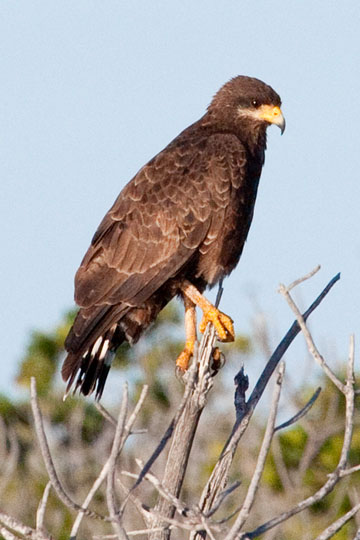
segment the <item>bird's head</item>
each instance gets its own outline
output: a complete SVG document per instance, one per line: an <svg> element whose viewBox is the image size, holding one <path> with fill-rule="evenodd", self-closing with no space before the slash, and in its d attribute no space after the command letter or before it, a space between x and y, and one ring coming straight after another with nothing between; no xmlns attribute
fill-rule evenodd
<svg viewBox="0 0 360 540"><path fill-rule="evenodd" d="M240 127L253 129L259 128L265 130L269 125L274 124L278 126L283 134L285 127L285 120L281 110L281 100L278 94L269 86L258 79L244 76L239 76L232 79L228 82L217 92L209 106L208 111L212 117L222 121L228 125L235 125Z"/></svg>

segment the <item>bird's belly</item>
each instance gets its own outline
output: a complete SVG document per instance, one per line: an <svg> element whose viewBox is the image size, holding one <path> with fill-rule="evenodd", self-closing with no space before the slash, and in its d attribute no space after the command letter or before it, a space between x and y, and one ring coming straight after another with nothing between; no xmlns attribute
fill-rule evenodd
<svg viewBox="0 0 360 540"><path fill-rule="evenodd" d="M202 278L208 285L213 286L222 278L230 274L236 266L239 261L242 251L244 243L244 239L239 238L236 232L231 239L229 238L220 243L215 243L209 246L205 246L200 251L200 255L197 266L196 278Z"/></svg>

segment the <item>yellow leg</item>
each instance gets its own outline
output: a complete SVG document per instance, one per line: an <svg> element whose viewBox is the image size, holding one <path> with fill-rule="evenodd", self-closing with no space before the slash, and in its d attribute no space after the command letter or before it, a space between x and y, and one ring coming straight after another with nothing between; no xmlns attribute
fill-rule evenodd
<svg viewBox="0 0 360 540"><path fill-rule="evenodd" d="M188 368L189 362L194 350L194 344L197 338L196 333L196 311L195 304L186 296L184 296L185 314L185 325L186 341L184 349L178 357L176 362L176 366L182 371L186 371Z"/></svg>
<svg viewBox="0 0 360 540"><path fill-rule="evenodd" d="M205 331L206 327L209 322L213 324L217 333L219 340L225 342L235 341L235 334L232 319L228 316L220 311L214 306L189 282L185 281L182 286L181 289L185 296L194 304L201 308L203 312L203 318L198 329L203 333Z"/></svg>

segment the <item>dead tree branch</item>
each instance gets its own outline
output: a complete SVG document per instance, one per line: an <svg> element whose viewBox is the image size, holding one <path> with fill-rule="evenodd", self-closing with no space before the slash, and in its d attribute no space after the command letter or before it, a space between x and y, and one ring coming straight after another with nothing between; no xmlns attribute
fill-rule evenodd
<svg viewBox="0 0 360 540"><path fill-rule="evenodd" d="M112 526L119 540L125 540L128 538L121 522L121 516L119 515L115 496L115 471L117 459L121 451L123 445L125 441L124 432L128 406L128 387L126 382L123 387L123 396L116 428L111 451L108 461L106 496L110 518L112 518Z"/></svg>
<svg viewBox="0 0 360 540"><path fill-rule="evenodd" d="M40 448L45 465L51 484L59 498L66 506L78 512L82 512L89 517L109 521L109 518L106 517L82 507L72 500L70 496L65 491L57 475L55 467L52 459L43 424L42 417L37 398L36 385L35 377L31 377L31 405L33 413L35 428Z"/></svg>
<svg viewBox="0 0 360 540"><path fill-rule="evenodd" d="M113 528L113 534L99 535L95 538L125 540L134 536L145 535L151 540L169 540L172 530L187 531L191 540L216 539L235 540L256 538L321 500L330 493L342 478L360 470L360 465L349 467L347 462L354 428L355 393L354 384L354 339L351 338L345 383L339 380L320 354L306 325L306 321L339 279L339 274L332 279L304 314L300 313L290 294L291 290L317 272L318 268L296 281L287 287L281 284L280 289L296 316L296 320L269 359L250 396L246 399L249 382L242 367L235 379L235 421L229 437L202 493L199 505L187 504L180 494L199 420L214 382L214 371L211 366L216 335L213 326L209 324L200 343L195 349L192 364L186 375L186 385L182 399L165 434L145 465L136 459L141 474L124 471L120 473L136 480L130 489L119 480L118 460L127 439L134 431L133 426L146 397L147 387L143 388L141 395L132 413L128 413L128 390L125 384L117 420L101 406L96 407L114 429L106 427L112 438L110 453L81 506L68 495L58 478L49 447L37 398L35 380L31 379L31 403L36 431L42 455L50 480L44 491L36 516L36 530L26 526L4 513L0 513L0 534L7 540L26 538L36 540L52 540L44 528L44 519L49 492L52 487L64 505L77 513L71 532L71 540L76 539L82 519L86 516L110 522ZM275 426L285 366L281 361L285 352L301 330L304 334L310 353L345 398L345 427L341 454L336 467L316 493L302 500L283 513L283 507L274 510L275 517L249 531L243 530L257 497L263 496L259 488L267 457L276 432L293 424L305 416L320 395L319 387L302 409L284 423ZM275 369L277 374L266 428L246 495L231 515L217 521L213 517L227 497L239 486L239 481L227 488L230 468L239 443L248 426L257 405ZM360 505L354 500L350 511L329 525L315 540L327 540L358 512ZM144 520L144 528L127 531L125 525L126 512L129 501L133 504ZM109 516L103 516L88 509L95 494L106 480L104 489ZM157 491L158 503L152 509L143 502L139 488L142 482L148 483ZM171 438L171 442L163 475L159 480L150 469ZM2 446L6 452L14 446L7 435ZM232 527L227 523L235 516ZM78 435L77 444L82 441Z"/></svg>
<svg viewBox="0 0 360 540"><path fill-rule="evenodd" d="M18 520L4 513L0 513L0 532L5 539L6 540L19 540L25 538L33 540L53 540L52 537L43 531L39 530L35 530L23 524Z"/></svg>
<svg viewBox="0 0 360 540"><path fill-rule="evenodd" d="M255 538L263 533L288 519L294 515L302 511L322 499L333 490L341 477L344 470L346 470L347 460L351 444L354 421L354 400L355 396L354 385L355 380L354 373L354 339L351 335L349 357L347 367L346 385L342 385L346 401L345 422L344 438L340 458L337 467L329 476L327 481L316 493L300 502L291 509L270 520L254 530L245 534L242 538L247 539ZM327 370L324 370L327 374Z"/></svg>
<svg viewBox="0 0 360 540"><path fill-rule="evenodd" d="M206 398L212 386L213 381L210 364L215 340L215 331L213 327L208 327L194 356L193 364L196 370L195 375L195 380L190 379L191 389L188 394L187 400L181 415L176 426L165 469L162 485L172 494L178 498L183 481L194 437L201 414L206 402ZM173 518L175 512L175 508L170 501L163 497L161 497L154 510L162 516ZM156 537L150 535L150 539L163 540L169 539L170 531L165 531L161 534L156 533ZM162 522L161 518L156 517L151 524L153 528L160 526Z"/></svg>
<svg viewBox="0 0 360 540"><path fill-rule="evenodd" d="M286 300L296 317L298 323L305 338L309 351L318 365L324 370L326 374L329 378L337 387L343 394L344 391L344 387L343 383L339 380L331 369L327 364L315 345L313 338L306 325L306 320L301 313L292 298L290 294L290 289L282 284L280 284L279 288L279 292L284 296Z"/></svg>
<svg viewBox="0 0 360 540"><path fill-rule="evenodd" d="M273 396L267 423L266 429L258 456L257 463L246 495L241 509L229 533L225 538L225 540L235 540L238 536L240 531L248 517L252 508L261 477L264 469L265 463L275 431L275 424L278 407L285 369L285 363L281 362L278 369L278 376L274 387Z"/></svg>
<svg viewBox="0 0 360 540"><path fill-rule="evenodd" d="M47 502L49 495L51 487L51 482L48 482L46 486L41 500L39 504L36 516L36 530L39 531L44 531L44 520Z"/></svg>
<svg viewBox="0 0 360 540"><path fill-rule="evenodd" d="M115 433L121 431L122 435L118 444L118 452L116 458L118 457L128 436L132 433L134 424L144 402L148 391L148 386L144 385L137 403L125 426L121 427L123 421L122 410L121 407L117 421L101 406L103 416L115 427ZM95 494L103 482L108 476L113 456L110 455L99 474L89 492L83 503L82 508L87 509ZM83 511L79 511L73 525L70 535L71 540L75 539L82 520L85 514Z"/></svg>
<svg viewBox="0 0 360 540"><path fill-rule="evenodd" d="M337 532L357 513L360 508L360 502L344 515L334 522L328 527L319 535L317 536L315 540L327 540L333 536Z"/></svg>
<svg viewBox="0 0 360 540"><path fill-rule="evenodd" d="M245 402L244 392L246 391L247 385L244 376L237 376L236 381L237 385L236 394L239 393L241 397L235 400L235 405L241 404L241 408L236 410L236 420L230 437L226 443L222 452L202 493L199 505L201 510L204 514L208 513L212 508L218 494L224 490L227 483L229 472L237 447L242 436L247 428L255 408L261 397L268 383L271 376L288 348L300 331L300 326L297 319L292 325L287 333L273 353L266 365L247 402ZM334 285L340 278L340 274L337 274L327 285L316 299L302 316L304 322L319 305L329 292ZM206 537L205 533L191 535L191 540L199 540Z"/></svg>
<svg viewBox="0 0 360 540"><path fill-rule="evenodd" d="M319 396L321 391L321 387L318 387L317 389L310 399L301 410L292 417L287 421L278 426L275 427L275 432L290 426L291 425L295 423L307 414L307 413L312 407Z"/></svg>

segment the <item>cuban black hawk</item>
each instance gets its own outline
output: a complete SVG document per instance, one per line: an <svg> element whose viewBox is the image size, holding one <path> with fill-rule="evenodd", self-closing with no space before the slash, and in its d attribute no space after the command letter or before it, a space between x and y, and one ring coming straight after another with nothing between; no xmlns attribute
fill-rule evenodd
<svg viewBox="0 0 360 540"><path fill-rule="evenodd" d="M240 258L253 216L255 201L266 148L266 128L273 123L284 131L285 121L280 109L281 99L271 87L254 78L239 76L229 81L217 92L203 117L183 131L163 150L147 163L124 188L100 224L75 276L75 300L80 308L65 343L67 354L62 370L62 376L68 383L68 392L76 377L76 386L85 396L96 389L96 397L100 399L115 351L124 340L133 344L173 297L179 295L184 299L185 309L186 345L177 360L177 368L186 371L196 338L195 306L202 308L204 317L199 329L203 332L208 321L214 323L219 341L233 341L234 332L231 318L219 311L202 296L204 289L215 284L234 269Z"/></svg>

